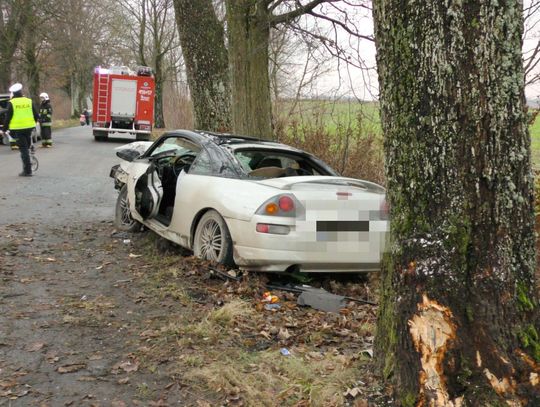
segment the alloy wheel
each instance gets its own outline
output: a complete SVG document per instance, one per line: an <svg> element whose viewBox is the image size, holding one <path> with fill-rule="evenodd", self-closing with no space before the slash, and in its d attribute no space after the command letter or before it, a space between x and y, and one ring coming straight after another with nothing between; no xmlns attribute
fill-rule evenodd
<svg viewBox="0 0 540 407"><path fill-rule="evenodd" d="M222 232L219 224L213 219L209 219L204 225L200 237L200 245L201 257L207 260L218 261L222 248Z"/></svg>

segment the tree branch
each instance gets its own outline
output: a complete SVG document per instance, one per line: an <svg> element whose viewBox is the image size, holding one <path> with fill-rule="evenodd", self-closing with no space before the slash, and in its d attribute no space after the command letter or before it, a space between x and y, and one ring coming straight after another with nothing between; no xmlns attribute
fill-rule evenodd
<svg viewBox="0 0 540 407"><path fill-rule="evenodd" d="M271 26L276 26L276 25L289 22L311 11L316 7L321 4L326 3L330 3L339 1L341 0L313 0L306 4L302 5L299 0L296 0L297 8L289 12L279 15L274 15L270 18L270 22Z"/></svg>

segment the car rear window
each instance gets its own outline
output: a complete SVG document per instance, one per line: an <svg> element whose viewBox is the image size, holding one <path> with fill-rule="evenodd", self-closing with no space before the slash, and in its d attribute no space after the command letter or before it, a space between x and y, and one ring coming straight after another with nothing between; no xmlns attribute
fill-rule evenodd
<svg viewBox="0 0 540 407"><path fill-rule="evenodd" d="M272 178L278 176L324 175L333 175L320 166L307 155L297 154L291 152L272 149L236 149L234 155L242 169L247 175L259 178Z"/></svg>

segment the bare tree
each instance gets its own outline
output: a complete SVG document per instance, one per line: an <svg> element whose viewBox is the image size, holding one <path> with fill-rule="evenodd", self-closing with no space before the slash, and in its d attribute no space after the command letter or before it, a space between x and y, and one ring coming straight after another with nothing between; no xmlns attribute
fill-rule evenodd
<svg viewBox="0 0 540 407"><path fill-rule="evenodd" d="M155 91L155 128L161 128L165 127L163 108L163 83L172 72L166 64L166 54L179 46L177 39L172 0L142 0L138 2L127 0L121 0L120 3L130 22L131 29L130 46L139 64L152 67L154 72L156 86Z"/></svg>
<svg viewBox="0 0 540 407"><path fill-rule="evenodd" d="M237 132L251 134L266 139L272 138L272 114L269 73L269 42L271 29L283 25L302 30L297 23L300 17L307 15L324 20L331 24L335 32L339 29L358 37L365 37L354 27L345 10L339 9L338 5L354 6L343 0L313 0L309 1L267 0L226 0L229 44L229 58L231 67L232 87L232 109L233 127ZM345 48L339 46L338 41L313 32L312 37L318 40L338 58L348 63L352 61ZM323 5L328 5L338 11L337 18L328 13L316 11Z"/></svg>
<svg viewBox="0 0 540 407"><path fill-rule="evenodd" d="M540 359L540 327L538 295L535 282L535 240L530 145L524 100L524 77L521 49L523 24L520 0L440 3L429 1L403 3L399 0L374 0L374 10L382 121L385 138L386 171L391 222L390 252L382 274L382 292L376 339L376 354L381 371L394 386L398 403L404 406L450 406L539 405L538 366Z"/></svg>
<svg viewBox="0 0 540 407"><path fill-rule="evenodd" d="M5 91L10 85L12 78L12 67L14 56L18 48L19 44L24 32L28 29L27 25L29 13L27 12L32 0L0 0L0 58L2 62L0 64L0 87Z"/></svg>

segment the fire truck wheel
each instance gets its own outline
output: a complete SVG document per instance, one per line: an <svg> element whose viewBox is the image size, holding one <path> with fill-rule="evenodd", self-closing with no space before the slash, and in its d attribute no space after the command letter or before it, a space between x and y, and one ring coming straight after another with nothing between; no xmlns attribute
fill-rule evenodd
<svg viewBox="0 0 540 407"><path fill-rule="evenodd" d="M94 137L96 141L105 141L108 139L108 135L107 132L103 131L94 130L93 133Z"/></svg>

